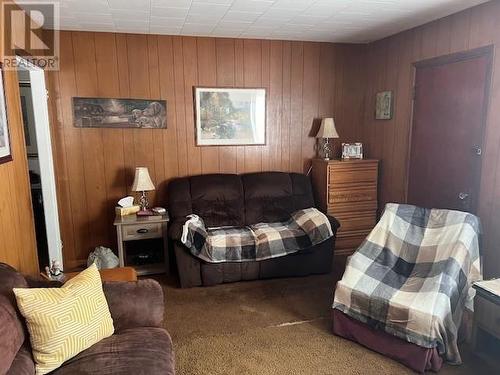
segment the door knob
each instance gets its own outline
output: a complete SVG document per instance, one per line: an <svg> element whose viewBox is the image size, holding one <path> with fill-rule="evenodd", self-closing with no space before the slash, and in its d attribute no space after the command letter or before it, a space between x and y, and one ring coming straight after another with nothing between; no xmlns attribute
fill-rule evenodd
<svg viewBox="0 0 500 375"><path fill-rule="evenodd" d="M468 199L469 195L469 194L464 192L460 192L458 195L458 198L463 201L464 200Z"/></svg>
<svg viewBox="0 0 500 375"><path fill-rule="evenodd" d="M477 146L473 146L473 151L477 156L481 156L482 154L482 149L481 147L476 145Z"/></svg>

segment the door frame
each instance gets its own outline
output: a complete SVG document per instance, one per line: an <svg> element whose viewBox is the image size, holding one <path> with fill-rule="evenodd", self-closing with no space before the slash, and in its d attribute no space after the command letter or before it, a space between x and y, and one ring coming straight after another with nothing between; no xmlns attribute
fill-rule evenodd
<svg viewBox="0 0 500 375"><path fill-rule="evenodd" d="M412 142L412 136L415 123L415 119L416 77L418 68L430 67L465 61L480 57L487 57L486 80L484 96L485 100L483 106L481 118L481 147L484 152L485 138L485 132L490 104L491 98L490 93L492 82L492 77L494 54L495 50L494 45L488 45L486 46L422 60L412 63L412 76L410 126L408 138L408 147L406 161L406 171L405 182L404 199L407 204L408 200L409 181L411 160ZM484 159L482 153L480 167L477 173L478 177L477 186L476 209L478 208L480 197L480 189L482 166Z"/></svg>
<svg viewBox="0 0 500 375"><path fill-rule="evenodd" d="M53 157L49 115L48 108L48 98L44 70L30 63L22 57L17 56L17 64L29 72L31 89L36 138L41 177L41 182L48 249L49 261L58 260L63 268L62 242L60 230L58 205Z"/></svg>

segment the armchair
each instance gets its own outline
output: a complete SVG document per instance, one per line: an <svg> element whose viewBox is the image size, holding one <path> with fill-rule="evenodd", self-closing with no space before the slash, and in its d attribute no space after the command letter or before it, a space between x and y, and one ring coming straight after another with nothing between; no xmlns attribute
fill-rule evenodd
<svg viewBox="0 0 500 375"><path fill-rule="evenodd" d="M56 375L85 374L156 374L175 375L172 342L170 336L162 326L164 311L163 290L155 280L141 280L136 282L103 282L103 288L113 320L115 331L113 335L100 341L66 362L52 373ZM12 289L16 287L30 287L31 283L10 266L0 263L0 335L3 339L0 345L0 373L20 375L33 375L35 371L28 335L24 329L24 320L18 311ZM36 287L58 287L52 282L38 283Z"/></svg>

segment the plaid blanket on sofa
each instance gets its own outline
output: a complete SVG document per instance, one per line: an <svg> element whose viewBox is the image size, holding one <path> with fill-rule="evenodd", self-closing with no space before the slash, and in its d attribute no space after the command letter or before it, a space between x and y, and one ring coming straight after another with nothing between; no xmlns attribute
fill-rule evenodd
<svg viewBox="0 0 500 375"><path fill-rule="evenodd" d="M231 227L206 228L202 219L196 215L189 215L188 219L184 225L181 241L190 251L194 255L203 260L211 263L255 261L279 257L294 253L325 241L333 235L330 223L327 217L315 208L309 208L294 212L288 221L273 223L261 223L241 228Z"/></svg>
<svg viewBox="0 0 500 375"><path fill-rule="evenodd" d="M361 246L350 258L343 277L336 287L333 307L358 320L420 346L428 348L436 347L441 355L450 363L459 364L461 360L457 345L457 332L461 322L464 306L471 310L474 293L472 283L481 279L479 248L480 221L475 215L457 211L419 208L409 205L387 204L382 218Z"/></svg>

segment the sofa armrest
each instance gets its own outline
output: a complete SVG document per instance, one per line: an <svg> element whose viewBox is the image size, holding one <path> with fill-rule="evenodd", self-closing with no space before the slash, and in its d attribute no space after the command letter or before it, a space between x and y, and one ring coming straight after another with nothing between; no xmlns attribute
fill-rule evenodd
<svg viewBox="0 0 500 375"><path fill-rule="evenodd" d="M332 230L334 234L335 235L337 231L340 227L340 224L338 220L334 217L330 215L326 215L330 223Z"/></svg>
<svg viewBox="0 0 500 375"><path fill-rule="evenodd" d="M183 227L187 219L185 218L177 218L170 222L168 226L168 234L171 239L175 241L181 242L181 238L183 229Z"/></svg>
<svg viewBox="0 0 500 375"><path fill-rule="evenodd" d="M103 282L103 288L108 304L114 324L115 331L120 331L124 329L140 327L162 327L164 312L164 299L162 287L156 280L149 279L133 282Z"/></svg>

